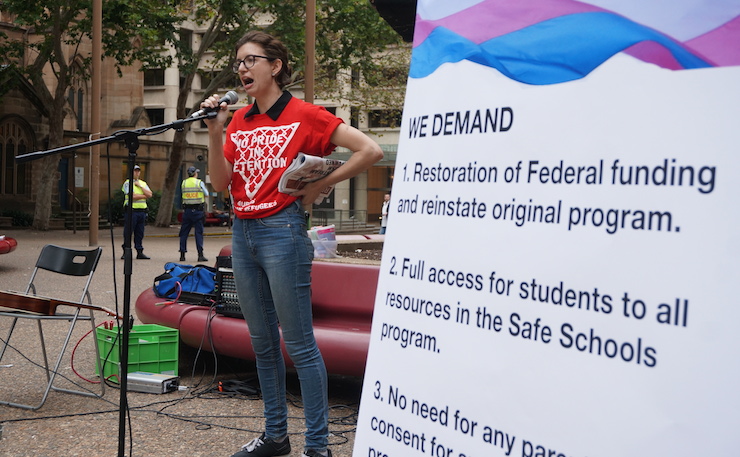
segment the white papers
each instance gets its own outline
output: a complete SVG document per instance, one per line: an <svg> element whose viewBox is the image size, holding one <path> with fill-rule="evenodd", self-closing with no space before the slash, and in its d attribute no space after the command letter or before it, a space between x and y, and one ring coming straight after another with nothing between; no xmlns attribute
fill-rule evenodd
<svg viewBox="0 0 740 457"><path fill-rule="evenodd" d="M341 160L331 159L308 155L303 153L299 153L290 166L285 171L281 177L278 186L279 191L285 193L291 193L303 188L306 184L320 179L330 174L345 162ZM314 203L319 204L330 194L334 187L333 185L325 188Z"/></svg>

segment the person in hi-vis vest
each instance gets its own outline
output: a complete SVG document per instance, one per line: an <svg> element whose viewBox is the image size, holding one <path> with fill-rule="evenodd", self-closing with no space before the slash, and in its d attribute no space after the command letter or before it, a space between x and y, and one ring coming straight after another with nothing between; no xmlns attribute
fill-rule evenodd
<svg viewBox="0 0 740 457"><path fill-rule="evenodd" d="M139 165L135 165L133 172L133 193L132 216L131 225L128 224L127 218L125 218L124 231L124 240L128 240L133 230L134 246L137 252L136 259L151 259L143 253L143 240L145 227L147 216L147 199L152 198L152 192L146 182L140 179L141 169ZM127 179L123 184L122 189L124 196L124 209L127 209L129 202L129 180Z"/></svg>
<svg viewBox="0 0 740 457"><path fill-rule="evenodd" d="M182 219L182 223L179 235L180 239L180 261L185 261L185 255L187 251L187 242L191 228L194 228L196 246L198 254L198 262L204 262L209 260L203 256L203 236L205 216L205 197L208 192L205 183L198 178L199 169L192 166L187 169L188 177L181 183L182 203L183 214Z"/></svg>

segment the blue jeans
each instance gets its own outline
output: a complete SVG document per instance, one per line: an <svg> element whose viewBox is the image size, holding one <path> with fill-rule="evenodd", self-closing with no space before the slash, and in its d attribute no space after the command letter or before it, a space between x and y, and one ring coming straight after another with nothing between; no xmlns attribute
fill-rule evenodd
<svg viewBox="0 0 740 457"><path fill-rule="evenodd" d="M180 242L180 252L187 252L187 242L191 228L194 228L195 241L197 250L199 254L203 252L203 238L205 214L204 211L190 208L185 208L183 212L181 227L179 234Z"/></svg>
<svg viewBox="0 0 740 457"><path fill-rule="evenodd" d="M297 202L275 215L259 219L236 219L233 226L232 249L232 264L239 301L249 329L256 358L256 363L264 404L267 438L279 438L287 434L286 370L280 343L280 327L287 351L296 369L300 383L306 424L305 447L320 450L325 449L328 443L328 385L326 368L313 334L311 299L311 266L313 258L313 246L307 234L306 220L301 204Z"/></svg>

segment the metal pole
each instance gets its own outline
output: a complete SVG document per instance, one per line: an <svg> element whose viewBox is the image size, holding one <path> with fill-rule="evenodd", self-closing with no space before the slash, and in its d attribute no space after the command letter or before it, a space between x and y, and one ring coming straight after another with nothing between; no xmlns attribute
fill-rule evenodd
<svg viewBox="0 0 740 457"><path fill-rule="evenodd" d="M316 29L316 0L306 0L306 30L305 47L306 59L305 82L305 91L304 100L310 103L314 102L315 45Z"/></svg>
<svg viewBox="0 0 740 457"><path fill-rule="evenodd" d="M305 73L304 96L304 100L310 103L314 103L315 44L316 26L316 0L306 0L306 21L305 44L306 64ZM311 222L310 223L313 205L311 201L304 205L307 217L307 223L310 228Z"/></svg>
<svg viewBox="0 0 740 457"><path fill-rule="evenodd" d="M102 0L93 0L92 9L93 18L92 31L92 65L91 124L91 136L101 136L100 119L101 82L102 52ZM89 228L89 246L98 246L99 195L100 183L100 145L92 145L90 152L90 168L89 191L90 205Z"/></svg>

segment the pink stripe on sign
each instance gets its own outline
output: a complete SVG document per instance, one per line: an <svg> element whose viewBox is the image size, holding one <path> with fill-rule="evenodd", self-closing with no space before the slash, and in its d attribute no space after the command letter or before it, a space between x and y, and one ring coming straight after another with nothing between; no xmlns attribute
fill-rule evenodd
<svg viewBox="0 0 740 457"><path fill-rule="evenodd" d="M715 29L686 42L687 46L701 53L719 66L731 66L740 65L740 15L732 20Z"/></svg>
<svg viewBox="0 0 740 457"><path fill-rule="evenodd" d="M442 26L478 44L495 37L503 35L552 18L575 13L607 11L598 7L571 0L488 0L454 14L438 20L428 21L421 18L417 15L414 42L415 47L425 40L435 27Z"/></svg>

